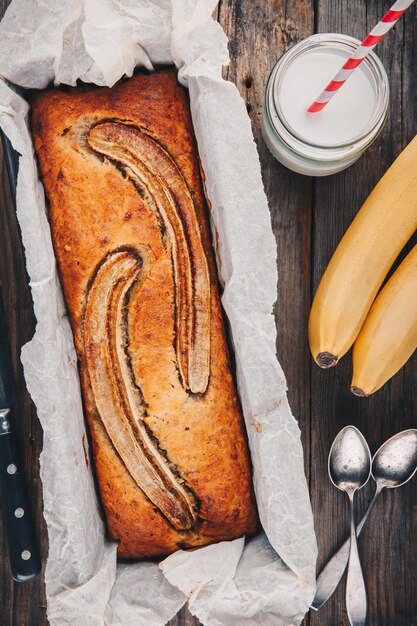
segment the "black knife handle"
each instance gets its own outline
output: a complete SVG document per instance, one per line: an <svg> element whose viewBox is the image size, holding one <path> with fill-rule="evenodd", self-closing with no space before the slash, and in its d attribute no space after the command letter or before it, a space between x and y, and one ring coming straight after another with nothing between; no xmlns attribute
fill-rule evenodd
<svg viewBox="0 0 417 626"><path fill-rule="evenodd" d="M26 487L21 469L20 460L18 456L13 432L0 433L0 480L4 518L7 532L11 569L14 580L18 582L24 582L34 578L41 572L41 564L28 501L26 494Z"/></svg>

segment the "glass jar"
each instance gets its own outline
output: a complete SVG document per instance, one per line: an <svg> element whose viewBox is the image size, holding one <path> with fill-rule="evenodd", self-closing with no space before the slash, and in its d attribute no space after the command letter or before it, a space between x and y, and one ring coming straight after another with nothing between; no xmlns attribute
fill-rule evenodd
<svg viewBox="0 0 417 626"><path fill-rule="evenodd" d="M288 168L305 175L324 176L341 171L356 161L379 134L386 119L389 100L389 87L387 75L379 58L372 52L352 74L346 83L321 112L308 114L307 109L361 42L356 39L345 35L332 33L314 35L298 43L285 52L273 67L266 84L262 122L262 131L266 144L273 155Z"/></svg>

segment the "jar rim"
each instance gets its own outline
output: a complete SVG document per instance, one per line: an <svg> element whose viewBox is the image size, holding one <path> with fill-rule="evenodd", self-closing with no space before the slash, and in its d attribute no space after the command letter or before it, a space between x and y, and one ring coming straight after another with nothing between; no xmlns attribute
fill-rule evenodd
<svg viewBox="0 0 417 626"><path fill-rule="evenodd" d="M363 61L370 75L373 79L376 97L374 112L365 128L353 138L343 142L321 144L313 142L304 138L294 129L290 125L283 114L279 101L275 97L279 90L279 82L283 77L287 68L307 50L318 48L324 45L341 47L351 54L361 42L350 36L337 33L325 33L313 35L289 48L278 60L272 68L265 91L265 103L270 123L280 138L292 151L301 152L304 157L323 160L334 160L340 158L346 158L362 152L373 140L381 129L386 116L389 100L389 86L387 74L381 61L373 51Z"/></svg>

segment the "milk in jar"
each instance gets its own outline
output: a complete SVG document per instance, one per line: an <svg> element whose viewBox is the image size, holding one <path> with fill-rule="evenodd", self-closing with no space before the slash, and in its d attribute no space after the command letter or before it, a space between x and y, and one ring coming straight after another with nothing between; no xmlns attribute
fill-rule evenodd
<svg viewBox="0 0 417 626"><path fill-rule="evenodd" d="M361 64L322 111L310 114L307 109L361 42L353 38L338 34L323 34L312 36L290 48L278 61L272 70L266 86L262 125L263 136L272 154L287 167L302 174L322 176L341 171L356 161L377 136L383 126L386 116L389 97L388 79L382 63L373 52Z"/></svg>

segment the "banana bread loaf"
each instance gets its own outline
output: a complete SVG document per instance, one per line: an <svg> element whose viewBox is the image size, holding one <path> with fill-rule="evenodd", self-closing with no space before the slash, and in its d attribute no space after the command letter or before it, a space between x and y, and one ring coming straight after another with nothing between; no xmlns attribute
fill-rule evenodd
<svg viewBox="0 0 417 626"><path fill-rule="evenodd" d="M119 541L120 557L161 556L183 548L234 538L257 530L257 516L251 483L251 471L242 417L229 363L198 162L186 90L177 84L175 71L165 70L149 74L140 74L109 89L91 86L43 91L32 97L32 131L43 183L46 190L53 241L78 356L85 410L90 432L98 482L110 536Z"/></svg>

